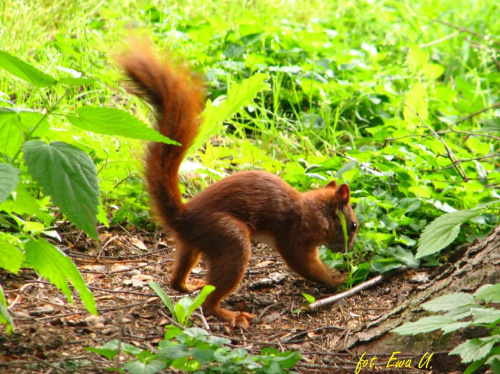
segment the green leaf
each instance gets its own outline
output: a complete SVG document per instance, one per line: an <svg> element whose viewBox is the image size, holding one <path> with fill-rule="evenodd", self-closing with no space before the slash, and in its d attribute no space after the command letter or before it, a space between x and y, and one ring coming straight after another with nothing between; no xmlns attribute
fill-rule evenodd
<svg viewBox="0 0 500 374"><path fill-rule="evenodd" d="M121 110L114 108L107 108L86 106L78 109L77 116L68 116L68 119L73 125L88 131L109 135L116 135L141 140L161 142L168 144L180 144L164 136L130 114Z"/></svg>
<svg viewBox="0 0 500 374"><path fill-rule="evenodd" d="M409 129L413 129L420 121L418 114L423 120L427 120L428 116L428 107L427 94L423 84L421 82L417 82L410 90L407 95L406 100L406 104L404 108L403 113L404 118L407 123Z"/></svg>
<svg viewBox="0 0 500 374"><path fill-rule="evenodd" d="M4 201L16 187L19 181L19 170L16 168L9 164L3 163L0 162L0 203Z"/></svg>
<svg viewBox="0 0 500 374"><path fill-rule="evenodd" d="M42 187L45 194L51 196L53 203L61 208L62 212L66 214L71 222L97 241L97 231L95 225L95 217L98 213L99 193L96 168L92 161L86 153L78 148L63 142L52 142L48 144L41 141L28 141L23 146L25 162L31 175Z"/></svg>
<svg viewBox="0 0 500 374"><path fill-rule="evenodd" d="M476 308L472 309L472 314L474 318L474 323L480 323L489 324L494 323L500 320L500 310L498 310L494 308Z"/></svg>
<svg viewBox="0 0 500 374"><path fill-rule="evenodd" d="M435 312L444 311L448 311L453 310L465 305L474 304L474 298L472 295L465 293L454 293L450 294L447 294L436 298L426 303L422 304L423 309L427 311Z"/></svg>
<svg viewBox="0 0 500 374"><path fill-rule="evenodd" d="M195 298L193 302L188 308L187 313L189 318L194 311L203 304L203 303L209 294L212 293L215 289L215 287L211 285L205 285L198 295Z"/></svg>
<svg viewBox="0 0 500 374"><path fill-rule="evenodd" d="M480 211L468 209L470 210L461 210L445 214L437 218L433 222L426 226L420 237L416 258L419 258L433 254L441 250L454 241L460 230L460 225L465 222L477 216L481 213Z"/></svg>
<svg viewBox="0 0 500 374"><path fill-rule="evenodd" d="M210 137L218 132L222 125L223 121L230 118L244 106L250 103L258 92L269 89L269 84L264 82L269 76L265 74L258 73L238 84L233 84L228 92L226 100L217 106L213 103L209 101L203 113L203 122L200 131L191 148L190 152L194 151L207 141Z"/></svg>
<svg viewBox="0 0 500 374"><path fill-rule="evenodd" d="M123 365L124 369L133 374L154 374L159 372L166 368L167 364L163 361L158 360L154 360L146 363L139 361L134 361L128 362Z"/></svg>
<svg viewBox="0 0 500 374"><path fill-rule="evenodd" d="M5 117L5 122L0 123L0 154L3 153L9 157L13 157L21 147L24 141L22 129L22 125L16 115L4 115L1 117ZM0 122L3 120L0 118Z"/></svg>
<svg viewBox="0 0 500 374"><path fill-rule="evenodd" d="M462 328L465 328L471 325L473 323L469 322L456 322L442 327L441 329L445 335L446 334L455 331Z"/></svg>
<svg viewBox="0 0 500 374"><path fill-rule="evenodd" d="M37 199L31 195L29 191L28 192L29 185L18 185L12 198L4 201L0 206L0 210L3 210L9 213L13 212L17 215L26 215L33 216L42 221L45 226L49 226L54 219L54 217L46 211L42 209L46 203L48 205L48 199Z"/></svg>
<svg viewBox="0 0 500 374"><path fill-rule="evenodd" d="M57 82L54 78L44 73L32 66L12 55L4 51L0 51L0 66L14 75L38 87L46 87L55 85Z"/></svg>
<svg viewBox="0 0 500 374"><path fill-rule="evenodd" d="M496 302L496 303L500 302L500 283L493 285L490 284L484 285L477 290L474 295L477 298L484 301L488 304L491 302Z"/></svg>
<svg viewBox="0 0 500 374"><path fill-rule="evenodd" d="M429 332L437 330L447 325L456 323L456 321L452 318L444 316L433 316L422 318L415 322L409 322L402 325L390 331L395 332L401 335L416 335L416 334Z"/></svg>
<svg viewBox="0 0 500 374"><path fill-rule="evenodd" d="M302 293L302 296L306 299L309 304L314 303L316 299L313 296L306 293Z"/></svg>
<svg viewBox="0 0 500 374"><path fill-rule="evenodd" d="M13 273L17 274L19 270L25 259L24 254L15 246L9 243L4 241L0 241L0 267L9 271Z"/></svg>
<svg viewBox="0 0 500 374"><path fill-rule="evenodd" d="M13 321L8 311L7 306L7 302L2 287L0 283L0 324L6 325L5 329L7 334L10 335L14 330L14 326Z"/></svg>
<svg viewBox="0 0 500 374"><path fill-rule="evenodd" d="M497 118L493 119L485 119L480 121L480 122L483 126L481 130L481 131L492 132L500 132L500 118Z"/></svg>
<svg viewBox="0 0 500 374"><path fill-rule="evenodd" d="M43 238L32 239L26 244L25 249L26 263L61 290L68 300L72 302L72 293L69 287L68 280L78 292L82 301L89 312L97 315L97 310L93 295L86 286L77 268L74 264L61 250L54 246Z"/></svg>
<svg viewBox="0 0 500 374"><path fill-rule="evenodd" d="M172 301L166 292L162 289L160 285L154 282L149 282L148 284L155 292L160 298L164 304L169 310L173 317L175 315L174 307Z"/></svg>
<svg viewBox="0 0 500 374"><path fill-rule="evenodd" d="M347 225L345 217L342 211L341 210L337 210L336 213L340 220L341 224L342 231L344 238L344 248L347 253L348 247L348 241L349 239L347 231Z"/></svg>
<svg viewBox="0 0 500 374"><path fill-rule="evenodd" d="M192 304L193 300L190 297L186 296L182 298L174 305L174 309L175 313L174 315L176 320L181 324L186 325L187 322L189 317L187 313L188 308Z"/></svg>
<svg viewBox="0 0 500 374"><path fill-rule="evenodd" d="M460 355L462 362L466 363L483 359L488 355L496 343L500 342L500 335L495 336L491 336L483 338L477 338L469 340L461 344L454 349L448 354L452 355Z"/></svg>

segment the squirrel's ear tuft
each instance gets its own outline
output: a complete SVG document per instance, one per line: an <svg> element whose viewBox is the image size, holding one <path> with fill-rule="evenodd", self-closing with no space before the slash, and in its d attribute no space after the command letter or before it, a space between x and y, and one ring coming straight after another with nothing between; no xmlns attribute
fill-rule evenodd
<svg viewBox="0 0 500 374"><path fill-rule="evenodd" d="M336 181L332 181L330 182L326 185L323 187L327 188L331 188L335 189L337 188L337 184Z"/></svg>
<svg viewBox="0 0 500 374"><path fill-rule="evenodd" d="M344 205L346 205L349 203L350 199L350 190L347 184L342 184L338 189L336 192L336 195L338 199L338 201Z"/></svg>

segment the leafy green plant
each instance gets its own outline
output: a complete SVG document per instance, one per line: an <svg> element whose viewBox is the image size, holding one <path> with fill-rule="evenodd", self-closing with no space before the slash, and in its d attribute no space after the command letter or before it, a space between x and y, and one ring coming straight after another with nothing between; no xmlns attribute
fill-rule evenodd
<svg viewBox="0 0 500 374"><path fill-rule="evenodd" d="M77 102L76 97L71 104L62 102L74 94L75 88L93 85L102 86L106 84L95 78L82 78L80 73L71 71L77 77L57 79L4 51L0 51L0 67L29 84L29 97L39 98L41 107L34 109L22 106L22 99L15 102L1 101L9 105L0 109L0 158L7 162L0 162L0 225L8 229L8 233L0 234L0 251L6 258L0 262L0 266L17 274L21 265L31 267L55 284L72 302L69 282L75 287L88 311L98 313L93 297L86 287L76 267L63 252L39 236L44 235L60 240L59 236L51 225L55 217L49 213L48 199L78 228L94 239L98 239L96 220L108 225L106 214L100 202L97 170L95 164L99 159L92 160L86 152L95 153L87 144L74 135L89 132L96 134L115 135L141 140L156 141L172 144L178 144L152 129L132 115L120 109L87 105L74 109ZM266 87L262 80L266 77L262 75L249 79L229 92L230 104L222 104L221 112L211 104L204 120L211 125L202 128L210 130L221 120L236 113L239 105L248 104L255 94ZM191 311L189 303L185 300L177 304L176 315L186 324ZM7 313L5 297L0 287L0 323L9 323L9 332L13 329ZM68 136L68 124L72 125ZM34 104L27 100L28 107ZM51 127L61 130L55 132ZM182 315L184 305L186 314Z"/></svg>
<svg viewBox="0 0 500 374"><path fill-rule="evenodd" d="M215 290L215 287L211 285L205 285L198 295L193 299L188 296L182 297L178 302L174 304L166 292L162 289L160 285L154 282L149 282L148 285L155 291L177 322L187 327L190 318L193 312L202 305L208 295Z"/></svg>
<svg viewBox="0 0 500 374"><path fill-rule="evenodd" d="M245 348L229 348L230 340L225 338L212 336L205 330L193 327L183 330L174 326L167 326L164 340L159 343L157 352L146 351L132 345L120 342L116 340L110 341L100 348L86 348L89 352L94 352L111 360L119 354L124 353L134 357L134 360L128 362L123 365L123 370L133 374L145 373L154 374L166 369L170 369L200 373L288 373L301 358L300 352L281 352L272 348L265 348L261 350L260 355L251 355Z"/></svg>
<svg viewBox="0 0 500 374"><path fill-rule="evenodd" d="M449 355L460 355L462 362L470 364L464 373L471 374L484 365L489 365L496 374L500 368L500 330L498 326L500 322L500 311L489 303L500 303L500 284L493 285L489 284L481 287L474 294L458 293L447 294L422 304L423 309L429 312L446 312L445 314L422 318L415 322L408 322L390 331L403 335L413 335L435 331L440 329L446 334L464 328L475 326L486 327L489 331L489 336L467 340L451 351Z"/></svg>

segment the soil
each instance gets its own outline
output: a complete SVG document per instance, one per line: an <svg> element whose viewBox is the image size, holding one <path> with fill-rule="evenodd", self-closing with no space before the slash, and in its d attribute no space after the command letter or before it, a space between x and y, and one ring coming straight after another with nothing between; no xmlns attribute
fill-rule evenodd
<svg viewBox="0 0 500 374"><path fill-rule="evenodd" d="M99 347L114 338L150 350L163 338L165 325L171 324L172 320L167 309L146 283L152 281L158 282L174 300L184 296L170 289L168 283L173 257L174 247L163 234L146 232L136 228L116 227L102 232L99 245L74 229L63 234L63 242L56 244L74 260L96 300L100 314L95 317L85 310L77 296L74 306L52 285L27 268L16 275L0 272L0 277L15 325L15 332L10 336L0 331L0 373L102 373L116 364L88 351L83 347ZM417 286L410 281L412 275L408 272L394 277L382 284L318 311L296 314L294 310L306 302L301 293L307 293L318 299L329 296L328 290L304 280L289 270L275 251L257 243L245 277L240 286L223 304L227 309L248 311L259 316L248 329L232 328L208 316L197 315L193 319L194 325L203 328L207 322L212 334L229 338L233 346L244 347L253 354L258 354L261 348L271 346L283 350L299 350L303 357L294 370L298 372L329 373L355 373L361 354L356 355L347 348L345 342L350 334L382 316L403 301ZM374 367L364 368L359 372L410 373L432 373L432 363L425 369L387 368L390 356L379 354L375 351L366 353L363 359L371 359L377 355ZM206 271L203 262L194 269L192 276L202 279ZM398 354L398 360L412 359L414 368L422 356L408 355Z"/></svg>

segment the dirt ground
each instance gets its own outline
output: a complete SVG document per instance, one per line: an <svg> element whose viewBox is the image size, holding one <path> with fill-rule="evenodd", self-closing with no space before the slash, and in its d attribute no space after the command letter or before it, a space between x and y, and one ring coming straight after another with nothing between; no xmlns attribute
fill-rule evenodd
<svg viewBox="0 0 500 374"><path fill-rule="evenodd" d="M74 260L95 297L99 312L98 316L89 315L77 298L75 306L71 305L57 289L30 270L22 270L19 275L0 273L0 278L10 305L9 311L15 322L15 333L9 336L0 330L0 373L100 373L111 367L113 363L95 354L85 351L83 347L99 347L110 340L115 339L151 350L162 339L165 325L170 324L169 312L146 283L152 280L160 284L174 300L182 296L169 288L168 283L174 248L162 234L117 227L102 233L99 245L77 231L67 232L59 246ZM299 372L328 373L353 373L360 358L345 348L346 337L402 302L413 289L405 273L382 284L316 312L294 314L293 310L305 303L303 291L319 299L329 296L327 289L308 282L291 272L273 250L259 244L254 246L252 258L245 277L238 290L223 303L228 309L243 310L256 314L259 318L247 329L232 329L208 316L206 318L212 334L229 338L234 346L244 347L255 355L262 348L272 346L282 350L299 350L304 358L294 369ZM379 357L379 365L361 372L421 373L433 371L410 369L386 369L387 360ZM202 278L206 270L202 262L193 272L193 277ZM194 317L194 325L204 328L204 318ZM404 359L404 352L398 358Z"/></svg>

